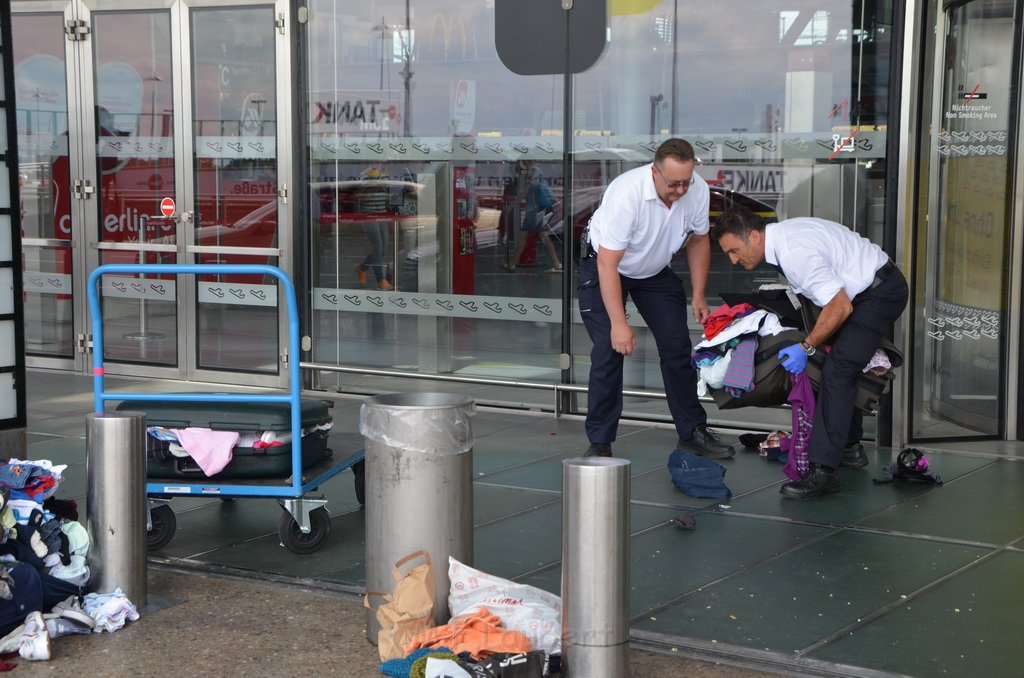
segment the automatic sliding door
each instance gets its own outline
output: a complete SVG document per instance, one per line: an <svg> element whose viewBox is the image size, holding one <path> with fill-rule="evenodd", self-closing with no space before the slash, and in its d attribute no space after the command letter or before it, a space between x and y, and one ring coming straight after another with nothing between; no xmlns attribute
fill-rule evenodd
<svg viewBox="0 0 1024 678"><path fill-rule="evenodd" d="M928 195L927 218L917 225L919 261L924 294L913 317L918 325L914 331L912 438L919 439L1001 435L1005 429L1010 225L1010 176L1012 165L1008 149L1020 108L1013 85L1015 3L1008 0L975 0L964 3L945 3L944 49L937 47L935 109L931 114L930 171L923 179L922 195Z"/></svg>

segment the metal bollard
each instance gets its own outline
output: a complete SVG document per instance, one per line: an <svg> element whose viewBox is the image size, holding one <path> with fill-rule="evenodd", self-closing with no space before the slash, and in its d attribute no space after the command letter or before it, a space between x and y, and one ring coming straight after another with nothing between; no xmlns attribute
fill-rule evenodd
<svg viewBox="0 0 1024 678"><path fill-rule="evenodd" d="M147 601L146 542L147 524L145 442L144 414L140 412L122 411L87 414L86 493L87 515L86 526L91 542L87 560L91 573L89 589L101 593L109 593L119 587L132 603L141 609Z"/></svg>
<svg viewBox="0 0 1024 678"><path fill-rule="evenodd" d="M630 461L618 458L587 457L563 460L562 637L562 675L571 678L599 676L606 678L628 677L629 603Z"/></svg>
<svg viewBox="0 0 1024 678"><path fill-rule="evenodd" d="M473 559L472 416L476 413L473 399L464 396L429 392L387 394L367 399L360 410L360 431L365 439L366 586L368 591L393 591L395 583L391 572L394 563L415 550L425 550L430 554L435 577L434 622L439 625L446 623L450 617L447 603L450 585L448 574L449 555L471 566ZM373 610L367 610L367 639L375 645L380 627Z"/></svg>

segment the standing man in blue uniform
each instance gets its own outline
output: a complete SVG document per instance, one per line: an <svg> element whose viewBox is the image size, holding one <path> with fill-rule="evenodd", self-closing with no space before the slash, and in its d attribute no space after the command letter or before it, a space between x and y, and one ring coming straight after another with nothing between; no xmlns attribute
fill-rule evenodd
<svg viewBox="0 0 1024 678"><path fill-rule="evenodd" d="M691 341L687 324L687 301L682 282L669 265L674 254L685 247L690 271L693 317L700 323L710 314L704 293L710 264L709 220L709 188L695 172L696 159L691 144L675 137L664 142L656 152L654 162L623 173L611 182L589 224L589 247L580 264L579 306L582 320L593 343L589 381L586 430L590 444L585 456L610 456L623 406L623 360L635 351L637 339L625 316L625 299L630 296L656 341L667 400L679 438L679 447L710 458L720 459L733 457L733 448L722 444L715 433L706 427L707 416L697 397L697 375L691 364Z"/></svg>
<svg viewBox="0 0 1024 678"><path fill-rule="evenodd" d="M767 225L745 208L735 207L722 213L710 233L733 262L750 271L763 261L780 270L794 289L823 309L804 340L783 349L778 355L784 367L793 374L802 373L810 356L831 339L832 350L825 359L808 450L809 469L800 479L782 485L781 494L794 498L809 498L840 491L841 485L835 470L840 466L859 468L869 463L860 439L863 433L861 412L855 407L859 376L908 303L908 285L905 278L881 248L841 224L817 218L795 218Z"/></svg>

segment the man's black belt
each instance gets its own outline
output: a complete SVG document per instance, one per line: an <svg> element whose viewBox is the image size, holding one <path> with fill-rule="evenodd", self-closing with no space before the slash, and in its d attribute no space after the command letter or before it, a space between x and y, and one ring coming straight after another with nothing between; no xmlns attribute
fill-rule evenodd
<svg viewBox="0 0 1024 678"><path fill-rule="evenodd" d="M876 271L874 279L868 289L873 289L879 285L890 276L898 272L898 269L891 260L890 260L881 268Z"/></svg>
<svg viewBox="0 0 1024 678"><path fill-rule="evenodd" d="M582 259L595 258L596 256L596 250L590 245L589 228L588 226L583 232L581 240L581 248L580 255Z"/></svg>

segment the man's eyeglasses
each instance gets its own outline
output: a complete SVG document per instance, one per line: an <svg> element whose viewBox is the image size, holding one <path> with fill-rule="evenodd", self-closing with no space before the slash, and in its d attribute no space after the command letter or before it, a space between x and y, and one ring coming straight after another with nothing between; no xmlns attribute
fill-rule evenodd
<svg viewBox="0 0 1024 678"><path fill-rule="evenodd" d="M677 181L669 181L665 176L660 168L656 164L652 164L661 177L669 189L688 188L694 183L694 179L691 175L691 178L687 180Z"/></svg>

